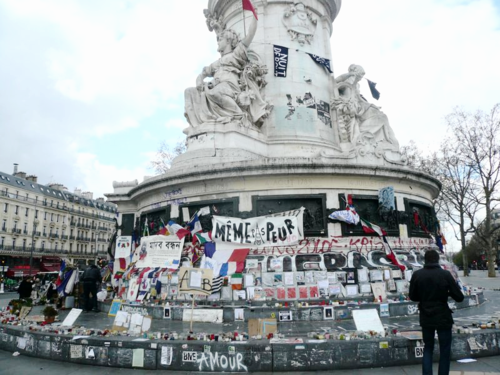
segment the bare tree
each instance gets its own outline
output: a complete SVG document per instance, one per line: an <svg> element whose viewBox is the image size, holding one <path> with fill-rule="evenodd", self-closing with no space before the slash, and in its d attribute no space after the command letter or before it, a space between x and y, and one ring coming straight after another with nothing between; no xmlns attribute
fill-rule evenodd
<svg viewBox="0 0 500 375"><path fill-rule="evenodd" d="M476 215L472 216L477 220L471 220L471 225L477 238L484 247L488 262L488 277L495 277L496 252L493 246L493 241L499 228L493 225L492 211L499 202L500 172L500 103L495 105L489 113L479 111L472 113L456 108L447 118L450 129L451 142L459 145L460 162L471 171L469 176L472 196L468 197L481 209L485 216L483 221L478 221ZM470 216L476 212L469 212Z"/></svg>
<svg viewBox="0 0 500 375"><path fill-rule="evenodd" d="M474 231L473 226L473 219L476 215L479 206L475 198L479 192L477 187L472 180L473 170L470 166L465 163L461 153L461 145L453 142L443 142L438 152L433 155L431 159L431 163L434 167L434 175L442 182L442 188L439 198L439 210L443 214L447 221L451 223L456 238L460 241L462 252L464 268L464 276L468 276L468 268L469 260L467 259L466 242L467 236Z"/></svg>
<svg viewBox="0 0 500 375"><path fill-rule="evenodd" d="M167 172L170 168L173 160L179 155L185 152L187 148L185 140L179 140L174 147L169 146L166 141L162 141L157 152L156 152L154 160L151 161L151 167L155 172L157 174L162 174Z"/></svg>

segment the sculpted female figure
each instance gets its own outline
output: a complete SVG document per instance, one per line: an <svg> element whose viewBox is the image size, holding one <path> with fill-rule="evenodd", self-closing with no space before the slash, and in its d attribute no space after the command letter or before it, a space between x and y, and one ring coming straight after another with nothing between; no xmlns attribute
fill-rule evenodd
<svg viewBox="0 0 500 375"><path fill-rule="evenodd" d="M185 92L185 115L191 126L196 127L207 122L227 123L233 120L242 120L247 117L250 122L254 123L262 117L266 104L260 96L258 87L252 87L252 69L246 52L255 35L257 28L257 22L253 17L249 30L245 38L240 41L238 35L232 30L217 30L218 51L221 55L221 58L203 69L202 73L197 77L196 88L188 88ZM249 95L242 96L242 88L251 92ZM245 74L246 79L241 79L245 69L249 70ZM214 77L210 82L203 82L208 77ZM253 108L256 104L260 108ZM251 104L249 96L251 96Z"/></svg>
<svg viewBox="0 0 500 375"><path fill-rule="evenodd" d="M339 76L334 80L339 87L340 98L334 101L334 106L341 111L341 116L351 120L344 121L349 123L350 140L356 144L365 141L367 137L372 142L376 142L382 149L399 151L399 144L391 127L390 127L388 118L378 107L366 101L361 95L359 89L359 83L366 73L360 65L351 64L349 68L349 72ZM345 90L349 94L342 96L342 83L350 85L354 90Z"/></svg>

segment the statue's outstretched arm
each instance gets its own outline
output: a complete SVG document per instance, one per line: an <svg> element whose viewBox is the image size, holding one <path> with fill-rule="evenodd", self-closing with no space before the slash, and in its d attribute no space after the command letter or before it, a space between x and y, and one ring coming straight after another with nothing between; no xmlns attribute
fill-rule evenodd
<svg viewBox="0 0 500 375"><path fill-rule="evenodd" d="M258 21L253 17L251 17L251 22L250 27L247 34L245 38L241 39L243 40L241 41L244 46L248 48L250 45L256 33L257 29Z"/></svg>

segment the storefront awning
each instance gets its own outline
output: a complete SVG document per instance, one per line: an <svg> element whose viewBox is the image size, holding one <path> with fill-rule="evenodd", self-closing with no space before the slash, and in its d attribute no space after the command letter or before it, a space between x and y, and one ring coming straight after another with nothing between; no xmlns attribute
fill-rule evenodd
<svg viewBox="0 0 500 375"><path fill-rule="evenodd" d="M28 269L19 269L11 268L6 272L6 276L10 278L14 278L28 276L30 275L30 270ZM32 268L31 275L34 276L39 272L40 272L40 269L36 268Z"/></svg>

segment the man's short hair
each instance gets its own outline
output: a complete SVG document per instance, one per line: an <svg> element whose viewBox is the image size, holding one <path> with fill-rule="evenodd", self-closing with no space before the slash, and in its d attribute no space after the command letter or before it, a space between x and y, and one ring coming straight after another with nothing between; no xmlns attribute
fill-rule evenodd
<svg viewBox="0 0 500 375"><path fill-rule="evenodd" d="M435 250L427 250L424 256L425 264L438 263L439 263L439 259L440 257L439 253Z"/></svg>

